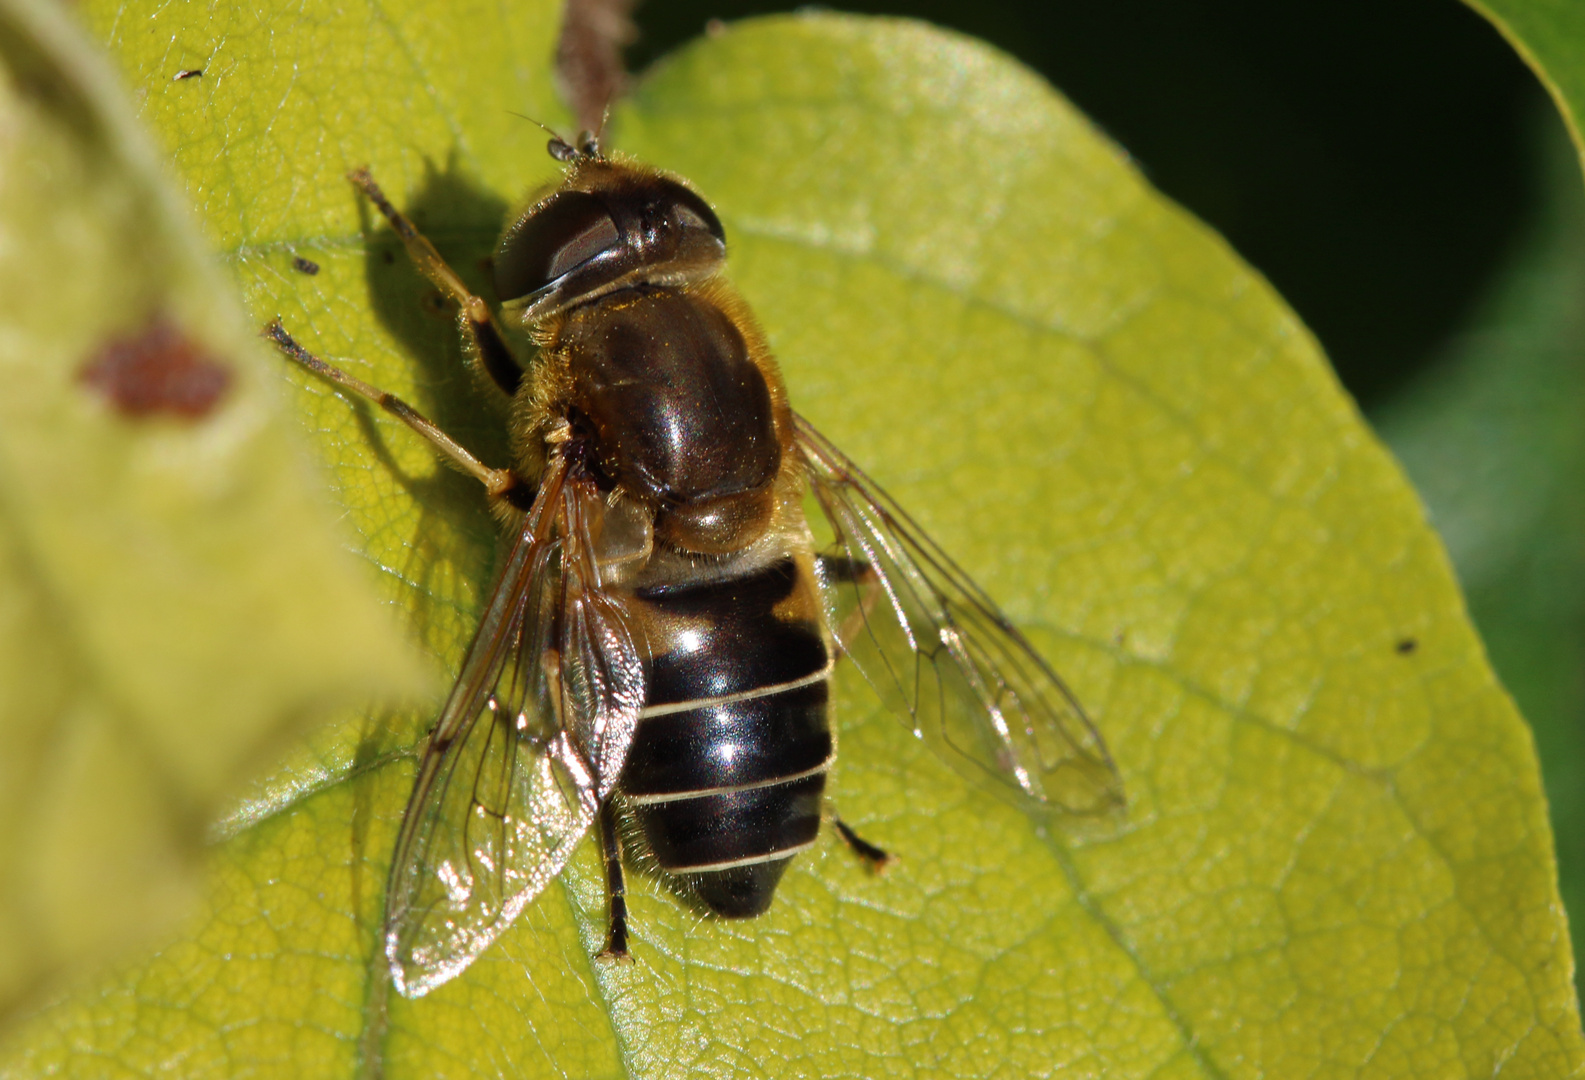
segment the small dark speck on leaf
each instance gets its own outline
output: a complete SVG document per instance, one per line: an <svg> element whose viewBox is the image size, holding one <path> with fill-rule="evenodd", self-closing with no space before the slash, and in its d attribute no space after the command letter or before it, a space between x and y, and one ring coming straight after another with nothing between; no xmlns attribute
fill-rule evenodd
<svg viewBox="0 0 1585 1080"><path fill-rule="evenodd" d="M173 77L173 81L181 81L189 79L201 77L203 74L203 69L184 69L177 72Z"/></svg>
<svg viewBox="0 0 1585 1080"><path fill-rule="evenodd" d="M84 364L79 373L79 382L102 395L122 415L138 418L162 415L194 420L209 414L228 390L234 376L230 368L207 354L165 315L156 315L143 330L129 337L114 338Z"/></svg>
<svg viewBox="0 0 1585 1080"><path fill-rule="evenodd" d="M1416 639L1412 637L1405 637L1397 642L1395 649L1398 654L1403 655L1408 655L1414 653L1418 647L1418 643Z"/></svg>
<svg viewBox="0 0 1585 1080"><path fill-rule="evenodd" d="M421 301L422 308L433 317L449 319L453 308L447 297L438 290L429 290L422 296Z"/></svg>
<svg viewBox="0 0 1585 1080"><path fill-rule="evenodd" d="M315 275L319 272L320 266L315 262L300 256L294 256L291 263L292 267L296 270L310 276Z"/></svg>
<svg viewBox="0 0 1585 1080"><path fill-rule="evenodd" d="M388 265L393 264L395 260L394 253L389 250L385 250L382 254L384 262Z"/></svg>

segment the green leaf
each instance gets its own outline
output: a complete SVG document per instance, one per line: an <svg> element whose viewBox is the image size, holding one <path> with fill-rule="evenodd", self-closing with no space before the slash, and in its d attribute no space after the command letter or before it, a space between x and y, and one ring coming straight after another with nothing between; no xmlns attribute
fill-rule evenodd
<svg viewBox="0 0 1585 1080"><path fill-rule="evenodd" d="M561 879L467 973L419 1001L392 1000L382 1028L376 940L384 872L425 716L376 717L323 737L233 816L204 914L185 941L40 1015L10 1046L15 1071L346 1074L380 1056L388 1075L1209 1075L1569 1075L1585 1061L1536 765L1527 732L1486 666L1442 554L1407 485L1340 392L1311 340L1271 291L1206 230L1164 201L1047 85L984 46L915 24L814 15L742 24L677 56L612 117L614 145L691 177L720 210L732 247L731 274L766 325L798 407L876 474L1023 624L1087 702L1121 767L1131 805L1116 821L1049 829L959 781L878 708L850 671L838 686L842 752L832 791L843 815L902 860L873 878L830 836L794 866L767 916L742 924L698 919L646 875L633 880L634 963L596 963L605 914L598 863L588 845ZM462 370L449 319L340 176L365 163L473 283L511 202L555 174L538 131L510 111L554 122L547 71L554 7L348 6L325 16L150 3L90 6L261 320L279 314L304 343L415 403L491 461L502 461L500 425ZM441 662L455 669L496 543L480 495L400 427L284 371L362 545ZM311 279L289 269L294 254L322 265Z"/></svg>
<svg viewBox="0 0 1585 1080"><path fill-rule="evenodd" d="M1565 0L1465 0L1468 5L1491 21L1532 69L1554 99L1578 151L1585 158L1585 8Z"/></svg>
<svg viewBox="0 0 1585 1080"><path fill-rule="evenodd" d="M422 670L343 547L279 396L277 371L171 194L105 66L53 5L17 1L0 8L0 499L0 859L0 1020L10 1020L26 997L98 961L168 934L194 902L203 834L238 783L295 741L306 719L385 690L420 691Z"/></svg>
<svg viewBox="0 0 1585 1080"><path fill-rule="evenodd" d="M1550 111L1544 127L1537 125L1542 204L1486 297L1438 365L1373 418L1408 470L1448 545L1495 666L1535 730L1557 840L1561 894L1571 913L1576 957L1585 947L1585 823L1585 644L1585 427L1585 314L1577 300L1585 289L1585 195L1571 145Z"/></svg>
<svg viewBox="0 0 1585 1080"><path fill-rule="evenodd" d="M1585 164L1585 12L1578 5L1527 0L1485 0L1472 4L1496 25L1551 93L1573 142L1576 166L1571 178L1550 170L1544 216L1510 264L1466 340L1455 345L1449 374L1440 384L1423 387L1424 403L1407 401L1390 415L1434 513L1450 519L1450 539L1479 624L1497 666L1536 727L1558 839L1562 893L1572 914L1577 957L1585 947L1585 747L1580 720L1585 714L1585 514L1585 450L1578 423L1585 385L1576 301L1584 225L1578 205L1579 168ZM1461 476L1430 458L1471 467Z"/></svg>

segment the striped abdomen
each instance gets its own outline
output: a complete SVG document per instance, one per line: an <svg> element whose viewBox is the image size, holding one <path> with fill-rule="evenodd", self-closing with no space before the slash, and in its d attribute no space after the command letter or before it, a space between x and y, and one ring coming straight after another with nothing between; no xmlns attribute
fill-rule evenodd
<svg viewBox="0 0 1585 1080"><path fill-rule="evenodd" d="M827 709L830 656L817 621L812 582L790 556L721 581L640 588L634 594L656 653L647 670L647 702L619 785L659 865L669 873L690 875L699 898L717 914L749 917L765 911L790 857L813 844L819 829L824 780L835 750Z"/></svg>

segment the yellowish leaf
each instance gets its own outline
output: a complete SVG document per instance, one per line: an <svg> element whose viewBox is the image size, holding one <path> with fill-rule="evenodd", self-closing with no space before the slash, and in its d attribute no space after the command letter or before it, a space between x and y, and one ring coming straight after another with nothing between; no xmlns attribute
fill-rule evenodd
<svg viewBox="0 0 1585 1080"><path fill-rule="evenodd" d="M98 959L159 938L191 908L203 835L241 778L269 763L315 714L387 691L411 694L423 688L422 668L342 547L291 424L283 419L276 368L174 201L104 65L53 5L20 1L0 8L0 550L0 859L0 1019L12 1015L27 995Z"/></svg>
<svg viewBox="0 0 1585 1080"><path fill-rule="evenodd" d="M813 15L744 24L678 55L612 118L614 145L694 179L726 222L733 276L765 323L798 406L879 476L1005 605L1088 703L1121 768L1131 804L1114 822L1042 824L957 780L843 672L837 703L843 743L832 795L845 817L902 858L885 876L871 876L829 835L789 873L769 914L745 924L700 919L648 875L633 880L634 963L595 962L606 911L597 861L588 849L464 975L416 1002L385 994L377 946L382 882L425 716L376 717L322 736L234 817L205 913L186 941L43 1014L11 1044L16 1071L139 1072L174 1063L186 1074L345 1075L377 1063L391 1076L1060 1076L1571 1075L1585 1061L1539 783L1527 732L1488 670L1441 551L1404 480L1339 391L1314 343L1265 284L1202 227L1162 199L1049 86L983 46L915 24ZM554 120L548 87L553 8L413 4L323 14L214 11L197 3L88 8L115 50L260 319L279 314L304 343L420 406L489 460L501 461L500 420L463 372L450 321L340 174L365 163L476 287L507 208L554 173L539 131L510 113ZM402 429L293 372L298 405L363 546L432 649L455 669L496 545L480 493ZM291 270L294 255L321 265L313 278Z"/></svg>

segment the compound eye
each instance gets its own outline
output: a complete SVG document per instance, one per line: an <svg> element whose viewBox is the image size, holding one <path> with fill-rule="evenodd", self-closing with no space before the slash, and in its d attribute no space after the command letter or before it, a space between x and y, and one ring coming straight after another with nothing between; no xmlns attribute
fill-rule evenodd
<svg viewBox="0 0 1585 1080"><path fill-rule="evenodd" d="M497 295L504 302L532 294L621 243L620 233L601 200L587 193L572 191L560 193L521 219L504 237L493 261Z"/></svg>
<svg viewBox="0 0 1585 1080"><path fill-rule="evenodd" d="M678 222L685 229L701 230L707 232L717 240L724 243L724 230L717 216L705 201L687 188L680 188L677 194L675 211Z"/></svg>

